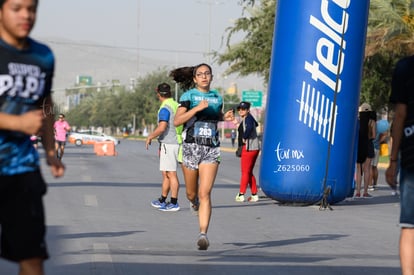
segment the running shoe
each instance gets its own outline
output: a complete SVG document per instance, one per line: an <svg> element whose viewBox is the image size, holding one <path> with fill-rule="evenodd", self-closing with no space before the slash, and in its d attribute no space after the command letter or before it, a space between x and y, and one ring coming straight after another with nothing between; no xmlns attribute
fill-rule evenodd
<svg viewBox="0 0 414 275"><path fill-rule="evenodd" d="M177 201L177 204L170 203L166 204L163 206L158 209L162 211L172 212L180 210L180 207Z"/></svg>
<svg viewBox="0 0 414 275"><path fill-rule="evenodd" d="M245 199L244 195L240 195L239 192L236 196L235 201L238 202L244 202L245 200Z"/></svg>
<svg viewBox="0 0 414 275"><path fill-rule="evenodd" d="M206 234L204 233L200 233L199 238L198 236L197 244L199 248L197 249L202 250L207 250L207 249L209 246L209 241Z"/></svg>
<svg viewBox="0 0 414 275"><path fill-rule="evenodd" d="M197 215L198 215L199 205L199 203L198 198L196 198L194 203L190 202L190 209L192 213L192 214Z"/></svg>
<svg viewBox="0 0 414 275"><path fill-rule="evenodd" d="M259 196L257 195L253 195L247 199L249 200L247 201L252 202L258 202L259 200Z"/></svg>
<svg viewBox="0 0 414 275"><path fill-rule="evenodd" d="M166 202L160 202L160 200L158 199L154 200L151 202L151 204L152 206L156 208L166 207L164 206L166 206Z"/></svg>

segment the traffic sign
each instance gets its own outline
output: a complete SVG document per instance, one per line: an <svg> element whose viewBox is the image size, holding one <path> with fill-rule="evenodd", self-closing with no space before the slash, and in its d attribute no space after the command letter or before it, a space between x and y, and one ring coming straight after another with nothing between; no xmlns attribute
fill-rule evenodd
<svg viewBox="0 0 414 275"><path fill-rule="evenodd" d="M249 91L242 91L242 101L246 101L251 103L251 107L262 107L262 91L255 91L251 90Z"/></svg>

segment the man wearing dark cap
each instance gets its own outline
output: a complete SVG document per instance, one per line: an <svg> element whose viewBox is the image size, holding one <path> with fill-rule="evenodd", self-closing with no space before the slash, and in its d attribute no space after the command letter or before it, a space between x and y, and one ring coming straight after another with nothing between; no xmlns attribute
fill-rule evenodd
<svg viewBox="0 0 414 275"><path fill-rule="evenodd" d="M163 177L162 184L162 190L161 197L151 202L152 206L162 211L178 211L180 208L178 202L179 181L177 175L177 165L179 161L179 153L182 140L181 134L182 132L182 126L176 127L174 125L174 119L178 104L171 96L171 90L170 85L166 83L158 84L156 91L161 104L158 114L158 125L154 131L150 134L148 136L146 140L146 150L153 139L158 137L159 144L160 168ZM168 194L171 189L171 202L166 201Z"/></svg>

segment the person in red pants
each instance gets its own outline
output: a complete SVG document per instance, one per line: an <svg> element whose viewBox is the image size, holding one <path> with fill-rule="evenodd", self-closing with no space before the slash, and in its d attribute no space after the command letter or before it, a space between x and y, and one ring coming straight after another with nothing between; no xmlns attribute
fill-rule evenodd
<svg viewBox="0 0 414 275"><path fill-rule="evenodd" d="M253 171L256 161L260 151L260 145L256 129L258 124L254 117L250 114L250 109L251 103L243 101L236 107L241 119L240 123L236 120L232 121L236 124L238 124L238 145L242 147L241 160L241 171L240 188L235 200L237 202L243 202L246 200L245 195L247 186L250 186L251 192L251 196L247 200L252 202L256 202L260 199L257 194L257 183Z"/></svg>

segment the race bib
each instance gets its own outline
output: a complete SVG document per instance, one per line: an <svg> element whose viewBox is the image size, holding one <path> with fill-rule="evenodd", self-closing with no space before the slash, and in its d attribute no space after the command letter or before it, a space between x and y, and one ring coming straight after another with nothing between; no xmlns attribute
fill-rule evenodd
<svg viewBox="0 0 414 275"><path fill-rule="evenodd" d="M195 123L194 128L194 136L196 137L207 138L211 138L216 136L216 125L215 123L207 122L201 122L199 121Z"/></svg>
<svg viewBox="0 0 414 275"><path fill-rule="evenodd" d="M217 132L216 123L209 122L197 121L194 125L194 138L197 144L211 146L216 145L217 141L216 138Z"/></svg>

